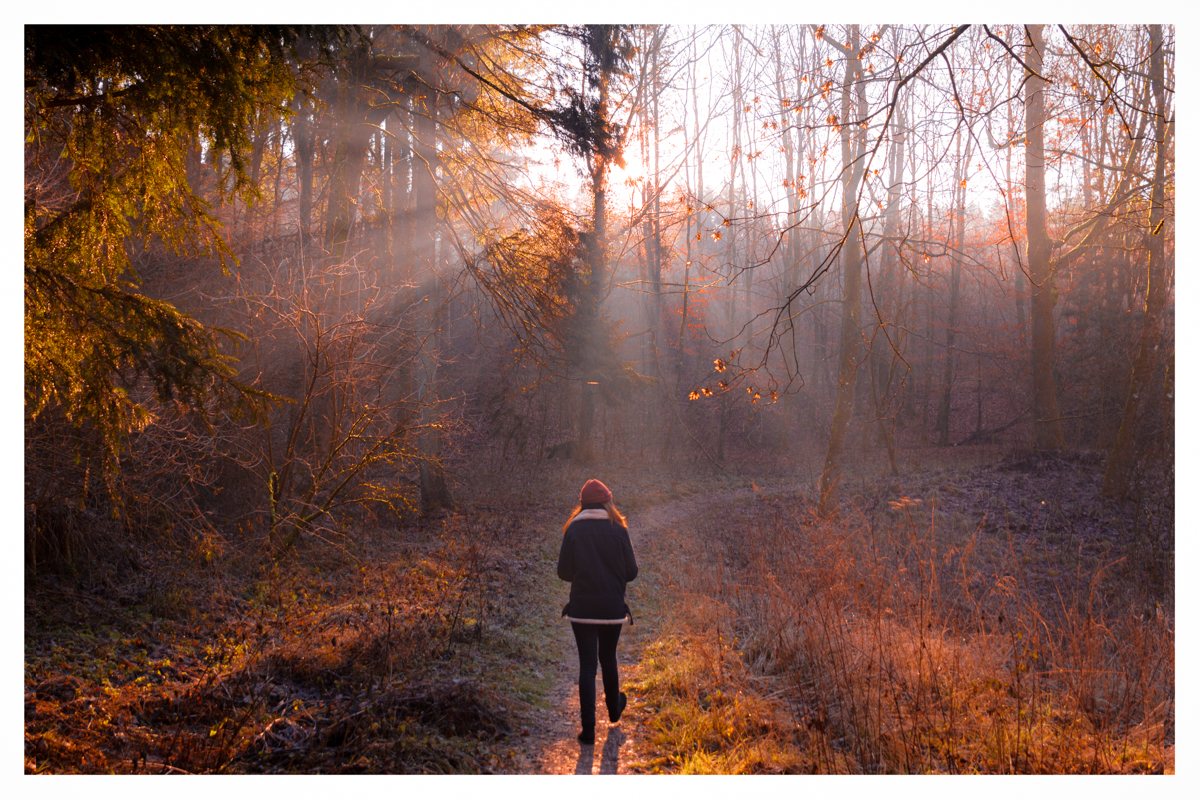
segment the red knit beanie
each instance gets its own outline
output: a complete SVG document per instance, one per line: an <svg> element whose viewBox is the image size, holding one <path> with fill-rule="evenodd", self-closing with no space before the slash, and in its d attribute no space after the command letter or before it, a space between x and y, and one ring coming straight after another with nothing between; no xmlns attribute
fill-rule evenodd
<svg viewBox="0 0 1200 800"><path fill-rule="evenodd" d="M604 503L610 501L612 497L612 493L601 481L594 479L590 479L583 485L580 496L580 504L593 504Z"/></svg>

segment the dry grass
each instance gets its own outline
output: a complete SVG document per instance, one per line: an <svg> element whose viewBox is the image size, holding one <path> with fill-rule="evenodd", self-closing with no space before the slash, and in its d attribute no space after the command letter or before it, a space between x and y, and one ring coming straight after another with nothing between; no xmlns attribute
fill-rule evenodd
<svg viewBox="0 0 1200 800"><path fill-rule="evenodd" d="M626 685L635 696L639 712L648 719L646 740L653 755L632 767L640 772L688 774L760 774L812 772L816 764L795 740L791 723L772 701L771 686L777 682L752 675L719 636L713 641L694 632L663 637L645 650L638 671L640 678Z"/></svg>
<svg viewBox="0 0 1200 800"><path fill-rule="evenodd" d="M884 485L885 509L863 497L836 523L816 518L804 497L763 498L674 532L691 558L673 574L686 599L680 625L694 636L686 648L674 643L675 656L646 664L642 687L661 704L655 765L675 761L681 769L721 772L770 771L778 763L787 771L878 773L1139 773L1173 771L1174 632L1170 609L1129 599L1130 572L1115 569L1122 559L1072 559L961 512L930 510L966 483L958 480L927 486L927 498L898 494L899 486ZM772 696L796 723L789 737L779 725L739 732L730 758L689 755L711 752L712 727L720 731L725 712L695 701L716 686L722 697L760 694L760 675L788 686ZM766 736L776 757L747 757L738 749ZM744 711L746 721L769 716L753 701ZM669 704L672 696L688 698L691 717ZM706 672L725 675L718 684L702 678ZM732 663L724 647L741 655Z"/></svg>
<svg viewBox="0 0 1200 800"><path fill-rule="evenodd" d="M639 553L644 575L633 585L644 656L629 674L645 771L713 773L1024 772L1171 772L1174 768L1173 518L1165 495L1124 512L1087 494L1097 463L1051 467L1029 463L932 469L899 483L876 475L845 486L846 512L836 523L815 518L810 497L759 491L753 501L713 508L689 524L656 533ZM669 472L545 462L474 477L454 491L467 512L436 523L390 530L364 525L336 540L311 542L275 571L240 538L206 541L167 535L132 552L113 548L74 577L40 573L27 579L25 634L25 766L27 772L499 772L519 770L513 752L525 709L545 701L549 660L558 657L528 609L553 604L562 592L553 575L559 528L584 479L600 475L629 514L681 497L713 495L760 480L712 473L684 482Z"/></svg>

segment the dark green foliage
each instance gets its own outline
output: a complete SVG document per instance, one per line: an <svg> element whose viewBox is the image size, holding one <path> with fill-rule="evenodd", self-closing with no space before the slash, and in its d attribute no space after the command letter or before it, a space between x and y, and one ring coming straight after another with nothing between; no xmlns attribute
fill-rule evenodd
<svg viewBox="0 0 1200 800"><path fill-rule="evenodd" d="M280 27L152 26L125 27L29 26L25 38L25 377L27 422L56 406L74 424L94 427L109 450L115 453L125 436L149 419L145 403L132 394L140 378L149 376L156 400L203 412L213 398L222 406L253 404L256 394L237 382L231 358L221 351L220 340L237 338L228 332L210 329L167 302L142 295L130 256L136 246L164 247L181 255L216 255L223 268L230 255L208 202L193 185L205 160L217 170L217 198L253 197L257 191L245 169L253 125L265 113L285 114L284 104L296 89L298 72L289 53L300 37L314 32Z"/></svg>
<svg viewBox="0 0 1200 800"><path fill-rule="evenodd" d="M570 82L564 81L561 90L568 100L565 105L544 111L544 116L556 134L572 152L581 157L590 158L595 155L603 162L623 166L623 126L611 120L596 89L609 75L627 75L628 63L635 53L630 34L631 26L615 25L586 25L566 28L564 32L580 41L584 49L583 71L588 92L580 93L575 88L575 75Z"/></svg>

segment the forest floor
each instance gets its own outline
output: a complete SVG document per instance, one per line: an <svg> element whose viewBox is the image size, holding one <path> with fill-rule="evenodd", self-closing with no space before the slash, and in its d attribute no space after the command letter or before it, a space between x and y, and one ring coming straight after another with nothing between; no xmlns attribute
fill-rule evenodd
<svg viewBox="0 0 1200 800"><path fill-rule="evenodd" d="M802 522L812 505L812 487L799 475L763 465L735 476L699 468L685 480L660 469L590 468L551 462L477 476L457 487L459 513L398 528L367 523L341 541L310 541L281 566L265 567L252 540L201 549L170 535L154 541L114 542L107 557L74 572L27 574L25 614L25 772L30 773L566 773L940 771L865 753L849 732L834 734L833 707L816 711L796 673L764 655L736 586L784 580L768 570L750 574L743 546L771 523L819 541L831 531ZM943 536L959 536L998 575L1000 560L1021 565L1020 588L1048 610L1082 591L1105 607L1173 626L1173 517L1168 541L1144 534L1168 509L1103 500L1097 491L1104 460L1097 454L1019 458L980 450L894 478L867 472L848 476L842 492L857 525L881 532L900 510L922 509ZM594 474L605 479L628 518L641 573L628 590L636 624L624 628L618 654L630 705L620 723L609 726L601 705L596 746L579 746L575 650L569 626L559 615L568 590L553 574L562 524L582 481ZM1174 771L1173 632L1167 632L1170 653L1154 652L1171 664L1166 698L1133 727L1154 744L1104 753L1083 764L1048 757L1002 762L967 755L955 771ZM1088 730L1114 727L1097 716Z"/></svg>

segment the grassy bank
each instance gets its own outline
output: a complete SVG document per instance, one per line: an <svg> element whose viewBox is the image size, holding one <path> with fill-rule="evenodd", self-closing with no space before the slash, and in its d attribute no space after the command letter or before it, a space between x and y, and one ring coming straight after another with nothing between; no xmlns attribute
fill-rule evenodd
<svg viewBox="0 0 1200 800"><path fill-rule="evenodd" d="M888 479L860 482L839 521L817 519L804 493L764 494L675 528L676 550L690 555L674 561L670 578L678 599L670 631L646 649L637 687L649 720L647 769L692 772L911 772L1130 773L1174 771L1174 647L1172 594L1160 579L1171 571L1162 537L1173 535L1173 519L1147 517L1145 508L1116 505L1097 498L1100 462L1087 456L921 472L902 483Z"/></svg>

